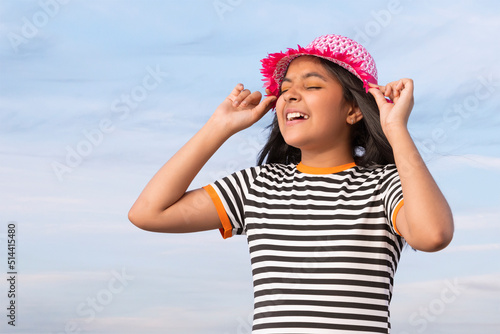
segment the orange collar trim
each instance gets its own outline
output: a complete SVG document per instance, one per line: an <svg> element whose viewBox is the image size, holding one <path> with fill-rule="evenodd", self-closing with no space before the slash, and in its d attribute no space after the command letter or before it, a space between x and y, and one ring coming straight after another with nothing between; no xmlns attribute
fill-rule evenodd
<svg viewBox="0 0 500 334"><path fill-rule="evenodd" d="M306 166L301 162L296 166L297 170L303 173L310 174L320 175L325 174L332 174L344 171L351 168L356 166L355 162L350 163L334 167L312 167Z"/></svg>

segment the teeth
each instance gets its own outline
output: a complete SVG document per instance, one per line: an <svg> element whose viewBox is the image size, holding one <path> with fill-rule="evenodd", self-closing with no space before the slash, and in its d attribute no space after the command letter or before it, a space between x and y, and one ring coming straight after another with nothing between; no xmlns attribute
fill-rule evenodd
<svg viewBox="0 0 500 334"><path fill-rule="evenodd" d="M305 115L298 112L294 112L292 113L288 113L287 116L287 120L290 121L293 119L297 118L302 117L305 119L307 119L310 117L307 115Z"/></svg>

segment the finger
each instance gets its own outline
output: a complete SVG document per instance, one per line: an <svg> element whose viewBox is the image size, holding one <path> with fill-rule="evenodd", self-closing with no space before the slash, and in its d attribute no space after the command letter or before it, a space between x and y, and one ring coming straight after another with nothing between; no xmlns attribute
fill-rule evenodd
<svg viewBox="0 0 500 334"><path fill-rule="evenodd" d="M397 97L399 97L401 93L401 92L404 88L404 84L402 80L399 80L396 84L394 92L394 96Z"/></svg>
<svg viewBox="0 0 500 334"><path fill-rule="evenodd" d="M379 90L383 93L384 93L386 88L384 87L386 86L382 86L377 84L372 83L368 83L369 87L372 88Z"/></svg>
<svg viewBox="0 0 500 334"><path fill-rule="evenodd" d="M386 97L390 97L393 91L392 84L393 83L390 83L385 86L386 88L384 92L384 94Z"/></svg>
<svg viewBox="0 0 500 334"><path fill-rule="evenodd" d="M411 79L402 79L401 89L400 94L400 98L403 104L407 106L408 108L412 108L413 106L414 101L413 92L413 80Z"/></svg>
<svg viewBox="0 0 500 334"><path fill-rule="evenodd" d="M396 100L402 96L402 94L404 94L408 92L409 88L410 87L406 85L409 84L409 83L407 79L402 79L398 81L397 81L394 87L394 91L393 96L394 94L394 99Z"/></svg>
<svg viewBox="0 0 500 334"><path fill-rule="evenodd" d="M255 91L247 96L241 103L240 105L243 107L250 105L258 105L262 98L262 94L258 91Z"/></svg>
<svg viewBox="0 0 500 334"><path fill-rule="evenodd" d="M403 80L399 80L396 86L396 87L398 90L402 90L404 88L404 84Z"/></svg>
<svg viewBox="0 0 500 334"><path fill-rule="evenodd" d="M244 90L244 85L240 83L238 83L233 89L226 99L230 101L232 105L234 103L241 92L242 91Z"/></svg>
<svg viewBox="0 0 500 334"><path fill-rule="evenodd" d="M395 101L399 98L400 94L400 90L395 87L394 86L391 98Z"/></svg>
<svg viewBox="0 0 500 334"><path fill-rule="evenodd" d="M277 99L277 97L273 96L268 96L259 103L254 109L254 114L256 118L256 121L263 117L273 106Z"/></svg>
<svg viewBox="0 0 500 334"><path fill-rule="evenodd" d="M244 85L242 83L238 83L233 89L229 95L228 98L231 98L232 101L237 97L244 88Z"/></svg>
<svg viewBox="0 0 500 334"><path fill-rule="evenodd" d="M411 79L401 79L401 91L406 93L413 93L413 80Z"/></svg>
<svg viewBox="0 0 500 334"><path fill-rule="evenodd" d="M374 97L379 109L384 105L388 103L386 99L385 94L379 90L375 88L370 88L369 91Z"/></svg>
<svg viewBox="0 0 500 334"><path fill-rule="evenodd" d="M240 105L242 101L243 101L251 94L250 90L246 89L242 89L239 94L234 98L233 102L233 106L236 107Z"/></svg>

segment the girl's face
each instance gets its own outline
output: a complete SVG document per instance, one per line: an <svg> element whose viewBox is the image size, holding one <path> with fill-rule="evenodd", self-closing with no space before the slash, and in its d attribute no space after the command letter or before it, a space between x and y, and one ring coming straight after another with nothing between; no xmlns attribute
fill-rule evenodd
<svg viewBox="0 0 500 334"><path fill-rule="evenodd" d="M277 101L276 110L280 131L286 143L301 150L303 159L306 153L318 154L336 151L340 153L350 152L350 121L352 117L352 106L345 101L342 88L336 79L323 67L318 58L311 56L301 56L292 61L282 82L281 94Z"/></svg>

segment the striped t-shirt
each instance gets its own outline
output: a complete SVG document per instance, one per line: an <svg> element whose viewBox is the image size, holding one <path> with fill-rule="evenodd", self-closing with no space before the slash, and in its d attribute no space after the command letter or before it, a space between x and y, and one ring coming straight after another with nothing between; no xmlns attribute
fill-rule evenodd
<svg viewBox="0 0 500 334"><path fill-rule="evenodd" d="M353 163L332 168L313 168L302 165L267 164L242 170L204 187L214 202L223 227L221 232L225 238L240 234L247 234L252 268L254 292L254 316L252 333L390 333L389 308L394 276L404 241L395 228L395 218L403 203L402 191L399 176L395 165L378 166L367 168L357 166Z"/></svg>

